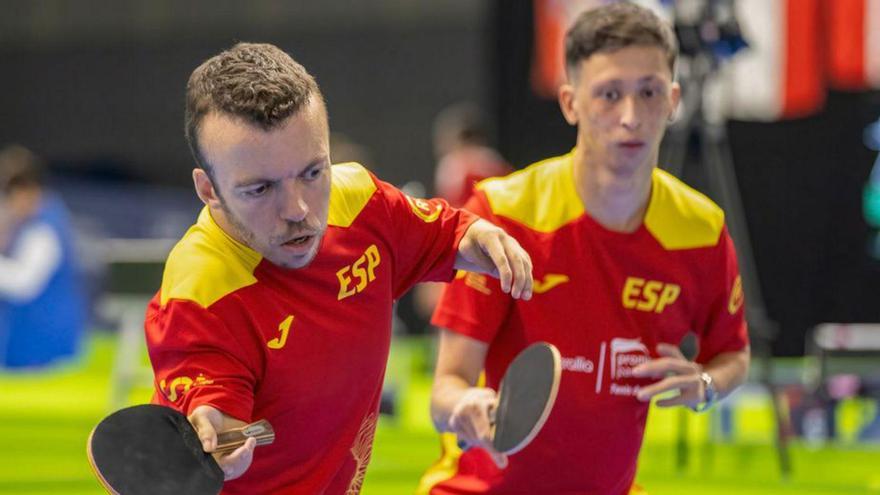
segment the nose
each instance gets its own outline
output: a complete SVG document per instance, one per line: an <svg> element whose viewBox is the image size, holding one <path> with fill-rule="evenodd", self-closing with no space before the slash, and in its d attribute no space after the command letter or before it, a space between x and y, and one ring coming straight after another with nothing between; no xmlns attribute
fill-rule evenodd
<svg viewBox="0 0 880 495"><path fill-rule="evenodd" d="M281 196L282 204L280 210L280 214L283 220L291 222L301 222L306 218L310 210L308 205L297 181L293 180L285 183L283 187L285 192Z"/></svg>
<svg viewBox="0 0 880 495"><path fill-rule="evenodd" d="M627 96L622 99L621 104L621 109L620 122L622 126L628 130L633 131L637 130L640 126L640 118L638 114L638 103L635 97L631 96Z"/></svg>

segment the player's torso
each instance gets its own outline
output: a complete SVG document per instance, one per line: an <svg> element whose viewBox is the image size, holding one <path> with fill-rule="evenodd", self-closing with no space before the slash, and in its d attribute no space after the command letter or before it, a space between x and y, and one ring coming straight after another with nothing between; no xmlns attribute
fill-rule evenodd
<svg viewBox="0 0 880 495"><path fill-rule="evenodd" d="M486 368L490 385L496 386L513 355L531 343L546 340L557 346L562 357L562 377L555 407L539 437L511 460L513 469L504 475L504 486L515 486L520 483L578 491L586 481L603 494L627 488L633 474L647 414L647 404L636 400L637 390L652 381L633 377L632 368L656 355L655 347L658 342L679 343L694 326L694 313L700 295L694 290L700 253L665 251L644 228L630 235L607 231L585 216L551 233L538 233L513 224L505 225L530 253L534 266L534 295L530 301L515 301L507 324L490 347ZM559 463L577 466L577 473L563 474L551 467Z"/></svg>
<svg viewBox="0 0 880 495"><path fill-rule="evenodd" d="M242 480L241 487L248 486L248 479L272 478L284 483L294 483L302 493L342 493L368 461L377 408L389 349L392 308L392 258L381 219L363 216L349 229L329 228L322 242L322 248L312 263L305 269L286 271L264 262L254 271L259 283L240 291L241 302L250 308L251 330L263 344L264 365L255 394L254 417L270 419L276 431L276 442L271 446L260 448L257 454L273 458L271 463L255 463Z"/></svg>
<svg viewBox="0 0 880 495"><path fill-rule="evenodd" d="M551 339L562 353L564 378L580 387L578 396L594 401L616 401L615 397L632 397L640 383L631 377L630 369L654 354L656 344L662 342L677 344L693 327L699 295L694 286L699 274L693 265L699 261L699 254L666 251L643 229L629 235L598 230L591 218L583 218L550 235L553 240L541 239L528 245L534 265L535 286L532 300L515 302L512 319L519 321L520 332L506 332L514 347L543 339Z"/></svg>

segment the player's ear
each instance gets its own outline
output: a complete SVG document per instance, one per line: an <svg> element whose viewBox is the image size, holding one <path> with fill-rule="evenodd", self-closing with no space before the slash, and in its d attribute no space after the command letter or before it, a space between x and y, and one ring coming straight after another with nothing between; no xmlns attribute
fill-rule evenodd
<svg viewBox="0 0 880 495"><path fill-rule="evenodd" d="M194 168L192 174L196 193L203 203L212 208L218 208L221 206L219 196L215 190L213 183L206 171L200 168Z"/></svg>
<svg viewBox="0 0 880 495"><path fill-rule="evenodd" d="M578 123L578 119L574 104L575 104L575 87L568 83L563 83L558 90L558 103L565 119L570 125L575 125Z"/></svg>

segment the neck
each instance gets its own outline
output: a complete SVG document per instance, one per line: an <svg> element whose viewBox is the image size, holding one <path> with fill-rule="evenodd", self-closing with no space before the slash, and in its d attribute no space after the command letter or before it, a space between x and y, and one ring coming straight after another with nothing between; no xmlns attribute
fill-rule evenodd
<svg viewBox="0 0 880 495"><path fill-rule="evenodd" d="M604 227L613 231L628 233L633 232L642 224L650 197L653 167L641 165L629 171L620 171L603 165L584 147L579 146L574 153L574 174L576 189L586 212Z"/></svg>
<svg viewBox="0 0 880 495"><path fill-rule="evenodd" d="M238 243L248 247L249 245L244 238L243 240L240 230L236 226L233 219L228 215L224 208L220 207L209 206L208 210L214 222L225 234Z"/></svg>

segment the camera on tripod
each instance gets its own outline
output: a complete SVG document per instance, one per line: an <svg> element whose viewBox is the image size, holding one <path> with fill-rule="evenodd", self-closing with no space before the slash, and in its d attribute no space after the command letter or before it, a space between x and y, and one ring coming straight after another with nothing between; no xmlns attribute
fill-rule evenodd
<svg viewBox="0 0 880 495"><path fill-rule="evenodd" d="M679 45L679 49L681 57L694 58L707 55L716 63L727 59L740 50L748 46L742 34L735 10L735 0L666 0L661 2L673 12L674 26Z"/></svg>

